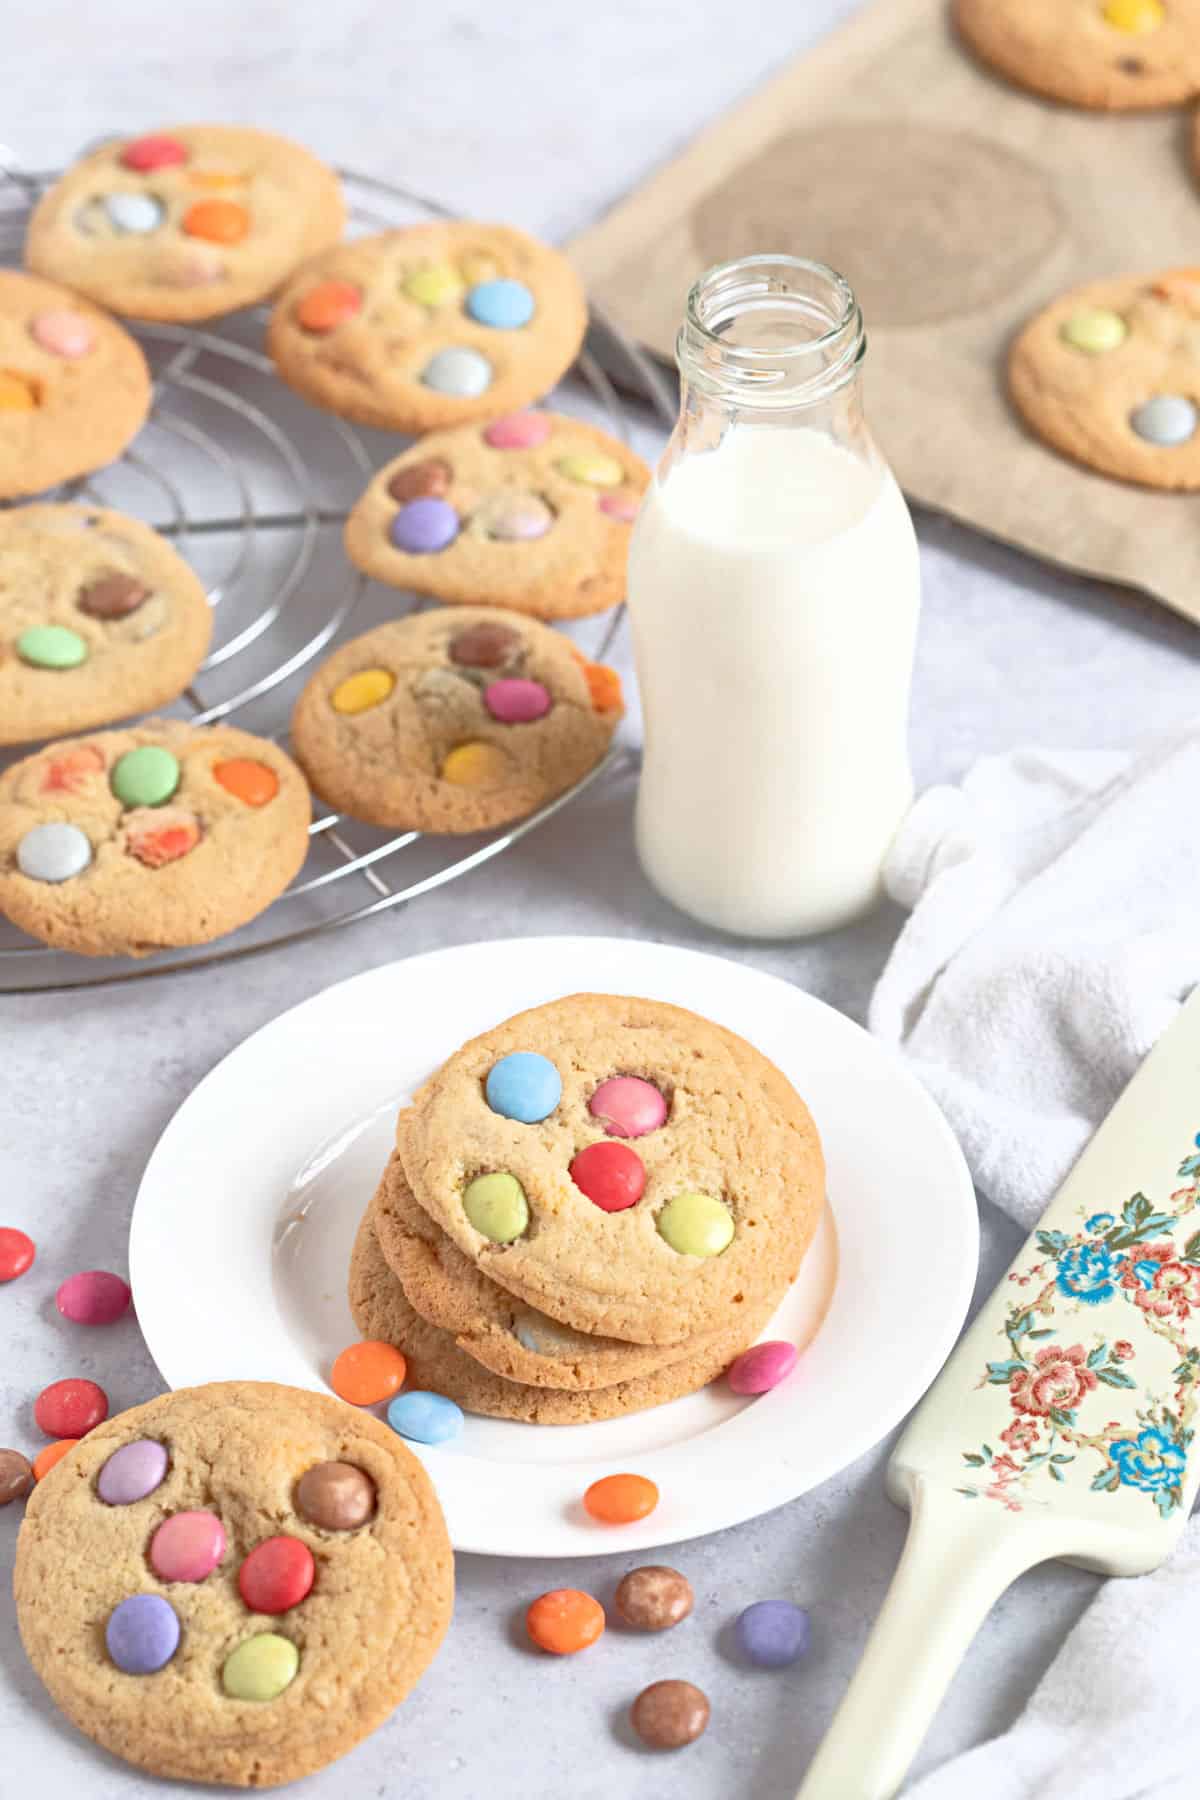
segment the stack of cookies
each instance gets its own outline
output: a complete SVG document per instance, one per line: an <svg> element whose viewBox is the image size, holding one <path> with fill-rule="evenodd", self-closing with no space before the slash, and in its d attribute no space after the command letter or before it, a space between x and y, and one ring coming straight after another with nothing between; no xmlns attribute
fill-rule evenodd
<svg viewBox="0 0 1200 1800"><path fill-rule="evenodd" d="M824 1207L824 1163L814 1121L786 1078L751 1045L719 1025L661 1001L584 993L518 1015L465 1045L434 1074L399 1117L395 1149L359 1229L350 1269L350 1305L363 1336L394 1343L407 1357L411 1381L478 1413L551 1425L615 1417L688 1394L715 1378L761 1333L798 1271Z"/></svg>

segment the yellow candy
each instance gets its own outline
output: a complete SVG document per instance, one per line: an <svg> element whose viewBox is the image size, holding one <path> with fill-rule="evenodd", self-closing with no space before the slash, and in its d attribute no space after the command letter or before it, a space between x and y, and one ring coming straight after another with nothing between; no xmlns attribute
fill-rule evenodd
<svg viewBox="0 0 1200 1800"><path fill-rule="evenodd" d="M529 1209L523 1187L510 1172L496 1172L477 1177L468 1184L463 1195L464 1212L474 1228L493 1243L512 1243L528 1229Z"/></svg>
<svg viewBox="0 0 1200 1800"><path fill-rule="evenodd" d="M9 370L0 370L0 411L24 411L35 410L38 404L38 397L35 385L29 378Z"/></svg>
<svg viewBox="0 0 1200 1800"><path fill-rule="evenodd" d="M1074 348L1089 354L1102 354L1116 349L1123 343L1128 333L1128 327L1120 315L1106 308L1084 308L1070 316L1061 328L1061 337Z"/></svg>
<svg viewBox="0 0 1200 1800"><path fill-rule="evenodd" d="M453 784L468 787L478 787L498 784L504 779L508 768L508 759L502 750L488 743L473 742L458 746L447 755L441 770L442 779Z"/></svg>
<svg viewBox="0 0 1200 1800"><path fill-rule="evenodd" d="M734 1237L734 1223L732 1215L724 1203L702 1192L686 1191L677 1195L663 1207L656 1220L658 1232L677 1253L705 1257L718 1255L726 1249Z"/></svg>
<svg viewBox="0 0 1200 1800"><path fill-rule="evenodd" d="M407 277L403 284L404 293L419 304L429 307L436 307L455 299L463 292L464 284L457 271L448 265L442 264L417 269Z"/></svg>
<svg viewBox="0 0 1200 1800"><path fill-rule="evenodd" d="M620 485L625 477L622 467L614 458L596 452L580 452L567 455L559 459L556 465L559 472L569 480L598 487L614 487Z"/></svg>
<svg viewBox="0 0 1200 1800"><path fill-rule="evenodd" d="M330 702L335 711L348 715L358 714L379 705L388 698L395 686L395 677L386 670L375 668L362 671L345 679L331 693Z"/></svg>
<svg viewBox="0 0 1200 1800"><path fill-rule="evenodd" d="M1165 22L1166 10L1162 0L1107 0L1103 10L1106 21L1116 29L1129 34L1145 34L1158 30Z"/></svg>
<svg viewBox="0 0 1200 1800"><path fill-rule="evenodd" d="M272 1700L285 1690L294 1678L299 1668L299 1652L291 1641L276 1633L266 1632L246 1639L229 1655L222 1668L221 1680L225 1693L233 1699L263 1702Z"/></svg>

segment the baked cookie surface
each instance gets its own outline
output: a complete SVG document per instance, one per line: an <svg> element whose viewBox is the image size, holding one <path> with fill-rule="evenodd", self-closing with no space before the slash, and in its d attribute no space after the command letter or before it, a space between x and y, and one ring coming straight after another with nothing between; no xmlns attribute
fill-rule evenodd
<svg viewBox="0 0 1200 1800"><path fill-rule="evenodd" d="M526 1011L464 1045L429 1079L397 1121L397 1147L415 1199L485 1276L576 1330L650 1344L673 1344L724 1323L791 1283L818 1224L825 1197L820 1141L808 1111L785 1077L745 1040L707 1020L661 1001L582 993ZM616 1131L606 1109L615 1083L632 1084L659 1104L635 1133ZM543 1099L506 1115L507 1071L536 1072Z"/></svg>
<svg viewBox="0 0 1200 1800"><path fill-rule="evenodd" d="M175 721L152 720L138 725L53 743L0 774L0 914L53 947L88 955L140 955L156 949L206 943L253 918L287 887L306 857L312 804L302 775L276 745L230 726L194 727Z"/></svg>
<svg viewBox="0 0 1200 1800"><path fill-rule="evenodd" d="M487 425L474 424L429 434L379 471L350 514L344 534L349 559L372 578L456 604L494 604L547 619L574 618L604 610L624 598L629 531L651 473L639 456L617 439L568 415L530 410L501 417Z"/></svg>
<svg viewBox="0 0 1200 1800"><path fill-rule="evenodd" d="M105 724L164 704L179 696L202 663L210 642L212 615L202 583L171 545L146 524L117 512L91 506L36 504L0 512L0 744L21 743Z"/></svg>
<svg viewBox="0 0 1200 1800"><path fill-rule="evenodd" d="M1200 92L1200 0L954 0L954 20L964 39L983 61L1017 84L1054 99L1096 109L1156 108L1181 104Z"/></svg>
<svg viewBox="0 0 1200 1800"><path fill-rule="evenodd" d="M10 270L0 270L0 500L37 494L64 481L95 471L119 456L143 425L153 399L150 375L141 347L120 325L81 296L45 280Z"/></svg>
<svg viewBox="0 0 1200 1800"><path fill-rule="evenodd" d="M1028 425L1048 444L1098 472L1154 488L1200 490L1200 269L1181 269L1155 277L1131 276L1096 282L1070 291L1033 318L1016 339L1009 355L1008 378L1012 399Z"/></svg>
<svg viewBox="0 0 1200 1800"><path fill-rule="evenodd" d="M85 293L119 314L146 320L187 322L218 316L266 298L306 259L339 239L345 223L345 208L336 174L308 151L278 134L228 125L183 125L131 139L115 140L76 162L38 203L29 226L25 260L31 269Z"/></svg>
<svg viewBox="0 0 1200 1800"><path fill-rule="evenodd" d="M476 831L522 818L570 787L602 759L623 712L619 680L613 671L585 661L565 637L528 618L489 609L428 610L385 624L340 647L313 675L297 701L292 720L292 748L321 798L356 818L381 826L449 833Z"/></svg>
<svg viewBox="0 0 1200 1800"><path fill-rule="evenodd" d="M267 347L283 379L314 404L353 421L413 434L499 415L545 395L575 361L587 327L587 304L579 279L563 255L512 227L455 221L394 230L340 245L300 270L279 297L268 325Z"/></svg>
<svg viewBox="0 0 1200 1800"><path fill-rule="evenodd" d="M420 1463L387 1426L333 1398L267 1383L231 1382L167 1393L92 1430L39 1485L29 1500L17 1544L14 1581L19 1629L26 1654L57 1704L83 1733L125 1760L160 1776L249 1787L289 1782L339 1757L386 1719L430 1663L449 1623L453 1594L453 1557L436 1495Z"/></svg>

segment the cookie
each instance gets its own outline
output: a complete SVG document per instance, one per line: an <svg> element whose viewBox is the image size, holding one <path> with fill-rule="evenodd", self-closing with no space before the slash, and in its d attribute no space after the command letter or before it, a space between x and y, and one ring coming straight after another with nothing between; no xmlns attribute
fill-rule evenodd
<svg viewBox="0 0 1200 1800"><path fill-rule="evenodd" d="M374 579L450 603L498 605L547 619L573 618L602 611L624 599L629 529L649 479L649 469L630 448L598 429L560 413L526 411L425 436L378 472L346 521L345 544L349 559Z"/></svg>
<svg viewBox="0 0 1200 1800"><path fill-rule="evenodd" d="M1200 0L1052 0L955 0L954 19L963 39L984 62L1016 84L1056 100L1094 109L1156 108L1181 104L1200 92Z"/></svg>
<svg viewBox="0 0 1200 1800"><path fill-rule="evenodd" d="M480 609L438 609L389 622L340 647L313 675L297 701L292 721L292 747L316 791L330 805L372 825L444 833L472 832L523 818L578 782L604 756L623 710L619 678L604 666L587 663L564 636L519 615Z"/></svg>
<svg viewBox="0 0 1200 1800"><path fill-rule="evenodd" d="M382 1422L333 1398L269 1383L229 1382L169 1392L90 1431L34 1490L18 1537L14 1581L18 1624L26 1654L56 1703L82 1732L121 1758L158 1776L243 1787L270 1787L299 1778L344 1754L388 1717L430 1663L450 1623L454 1561L435 1492L419 1461Z"/></svg>
<svg viewBox="0 0 1200 1800"><path fill-rule="evenodd" d="M187 125L109 143L76 162L44 195L31 216L25 258L30 269L71 286L120 314L147 320L183 322L209 319L265 299L306 259L339 240L345 224L345 209L337 176L306 149L274 133L226 125Z"/></svg>
<svg viewBox="0 0 1200 1800"><path fill-rule="evenodd" d="M177 698L206 657L213 619L202 583L169 543L147 525L117 512L90 506L36 504L0 513L0 745L33 741L66 732L83 730L148 711Z"/></svg>
<svg viewBox="0 0 1200 1800"><path fill-rule="evenodd" d="M83 298L52 283L10 270L0 270L0 500L32 495L101 468L120 455L145 422L152 400L151 377L141 348L121 326Z"/></svg>
<svg viewBox="0 0 1200 1800"><path fill-rule="evenodd" d="M420 1205L486 1277L575 1329L650 1344L673 1344L730 1320L793 1279L815 1231L824 1201L823 1161L817 1132L803 1103L783 1075L744 1039L694 1014L659 1001L582 993L522 1013L466 1044L429 1079L397 1121L397 1143L407 1178Z"/></svg>
<svg viewBox="0 0 1200 1800"><path fill-rule="evenodd" d="M1200 270L1193 267L1155 277L1129 276L1092 283L1069 292L1037 315L1018 336L1009 354L1008 376L1011 395L1023 418L1045 442L1094 470L1128 481L1161 489L1200 490Z"/></svg>
<svg viewBox="0 0 1200 1800"><path fill-rule="evenodd" d="M413 434L507 413L547 393L573 364L587 328L587 304L579 278L562 255L512 227L450 221L395 230L340 245L305 266L281 293L268 324L267 347L282 378L313 404L356 422Z"/></svg>
<svg viewBox="0 0 1200 1800"><path fill-rule="evenodd" d="M226 725L198 728L171 720L151 720L136 726L54 743L0 774L0 913L50 946L88 955L130 955L209 942L256 916L286 887L305 860L312 809L300 771L274 744Z"/></svg>
<svg viewBox="0 0 1200 1800"><path fill-rule="evenodd" d="M349 1299L355 1322L363 1336L392 1343L404 1352L410 1386L444 1395L469 1412L541 1425L590 1423L648 1409L694 1392L715 1380L766 1325L772 1305L756 1301L734 1325L707 1340L707 1347L639 1376L586 1392L544 1388L503 1379L458 1347L453 1334L428 1322L412 1307L382 1253L368 1213L359 1226L350 1264Z"/></svg>

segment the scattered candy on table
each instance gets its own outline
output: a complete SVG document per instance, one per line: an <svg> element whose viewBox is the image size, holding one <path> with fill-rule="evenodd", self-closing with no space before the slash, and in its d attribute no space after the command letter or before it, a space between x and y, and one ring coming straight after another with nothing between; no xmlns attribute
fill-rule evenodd
<svg viewBox="0 0 1200 1800"><path fill-rule="evenodd" d="M748 1661L758 1668L777 1668L789 1666L805 1654L810 1645L811 1627L808 1612L786 1600L766 1600L751 1604L741 1613L735 1623L734 1630L738 1646Z"/></svg>
<svg viewBox="0 0 1200 1800"><path fill-rule="evenodd" d="M422 1390L413 1390L392 1400L387 1409L387 1421L397 1433L405 1438L432 1445L448 1442L461 1434L464 1420L462 1409L454 1402L442 1395Z"/></svg>
<svg viewBox="0 0 1200 1800"><path fill-rule="evenodd" d="M103 1421L108 1415L108 1396L96 1383L84 1378L65 1378L45 1387L34 1402L34 1419L39 1428L49 1436L77 1440Z"/></svg>
<svg viewBox="0 0 1200 1800"><path fill-rule="evenodd" d="M783 1340L772 1340L751 1347L736 1358L727 1371L727 1378L731 1390L740 1395L757 1395L767 1392L782 1382L795 1366L799 1355L794 1344Z"/></svg>
<svg viewBox="0 0 1200 1800"><path fill-rule="evenodd" d="M225 1529L220 1519L209 1510L195 1509L172 1514L159 1525L150 1540L148 1559L153 1570L163 1581L201 1582L206 1580L224 1556L227 1545Z"/></svg>
<svg viewBox="0 0 1200 1800"><path fill-rule="evenodd" d="M34 1459L33 1468L36 1481L41 1482L80 1440L76 1438L64 1438L44 1447Z"/></svg>
<svg viewBox="0 0 1200 1800"><path fill-rule="evenodd" d="M637 1734L650 1749L674 1749L686 1746L701 1736L709 1723L711 1708L704 1692L689 1681L668 1679L653 1683L639 1694L631 1707L630 1721Z"/></svg>
<svg viewBox="0 0 1200 1800"><path fill-rule="evenodd" d="M377 1340L366 1340L347 1347L335 1359L330 1374L330 1385L339 1397L355 1405L365 1406L388 1400L399 1391L404 1382L407 1366L404 1356L389 1343Z"/></svg>
<svg viewBox="0 0 1200 1800"><path fill-rule="evenodd" d="M22 1453L11 1449L0 1449L0 1506L5 1506L18 1499L24 1498L32 1491L36 1479L33 1466Z"/></svg>
<svg viewBox="0 0 1200 1800"><path fill-rule="evenodd" d="M0 1283L6 1283L22 1275L31 1267L36 1255L34 1242L26 1233L14 1227L0 1227Z"/></svg>
<svg viewBox="0 0 1200 1800"><path fill-rule="evenodd" d="M607 1524L629 1523L647 1517L658 1505L659 1493L657 1485L647 1477L630 1473L619 1473L599 1479L588 1487L583 1498L584 1507L593 1518Z"/></svg>
<svg viewBox="0 0 1200 1800"><path fill-rule="evenodd" d="M105 1271L89 1270L68 1277L56 1291L56 1305L60 1314L73 1322L88 1325L111 1324L125 1313L131 1302L131 1288L121 1277Z"/></svg>
<svg viewBox="0 0 1200 1800"><path fill-rule="evenodd" d="M267 1614L282 1614L303 1601L312 1588L315 1576L315 1562L309 1547L295 1537L281 1534L264 1540L246 1556L238 1572L238 1586L242 1599L251 1611Z"/></svg>
<svg viewBox="0 0 1200 1800"><path fill-rule="evenodd" d="M694 1602L693 1589L685 1576L666 1565L647 1565L628 1572L617 1587L614 1601L617 1612L625 1623L642 1631L659 1632L675 1627L692 1613Z"/></svg>
<svg viewBox="0 0 1200 1800"><path fill-rule="evenodd" d="M582 1590L556 1589L544 1593L532 1602L526 1613L526 1630L533 1643L546 1652L557 1655L574 1654L593 1645L605 1630L605 1615L598 1601Z"/></svg>

